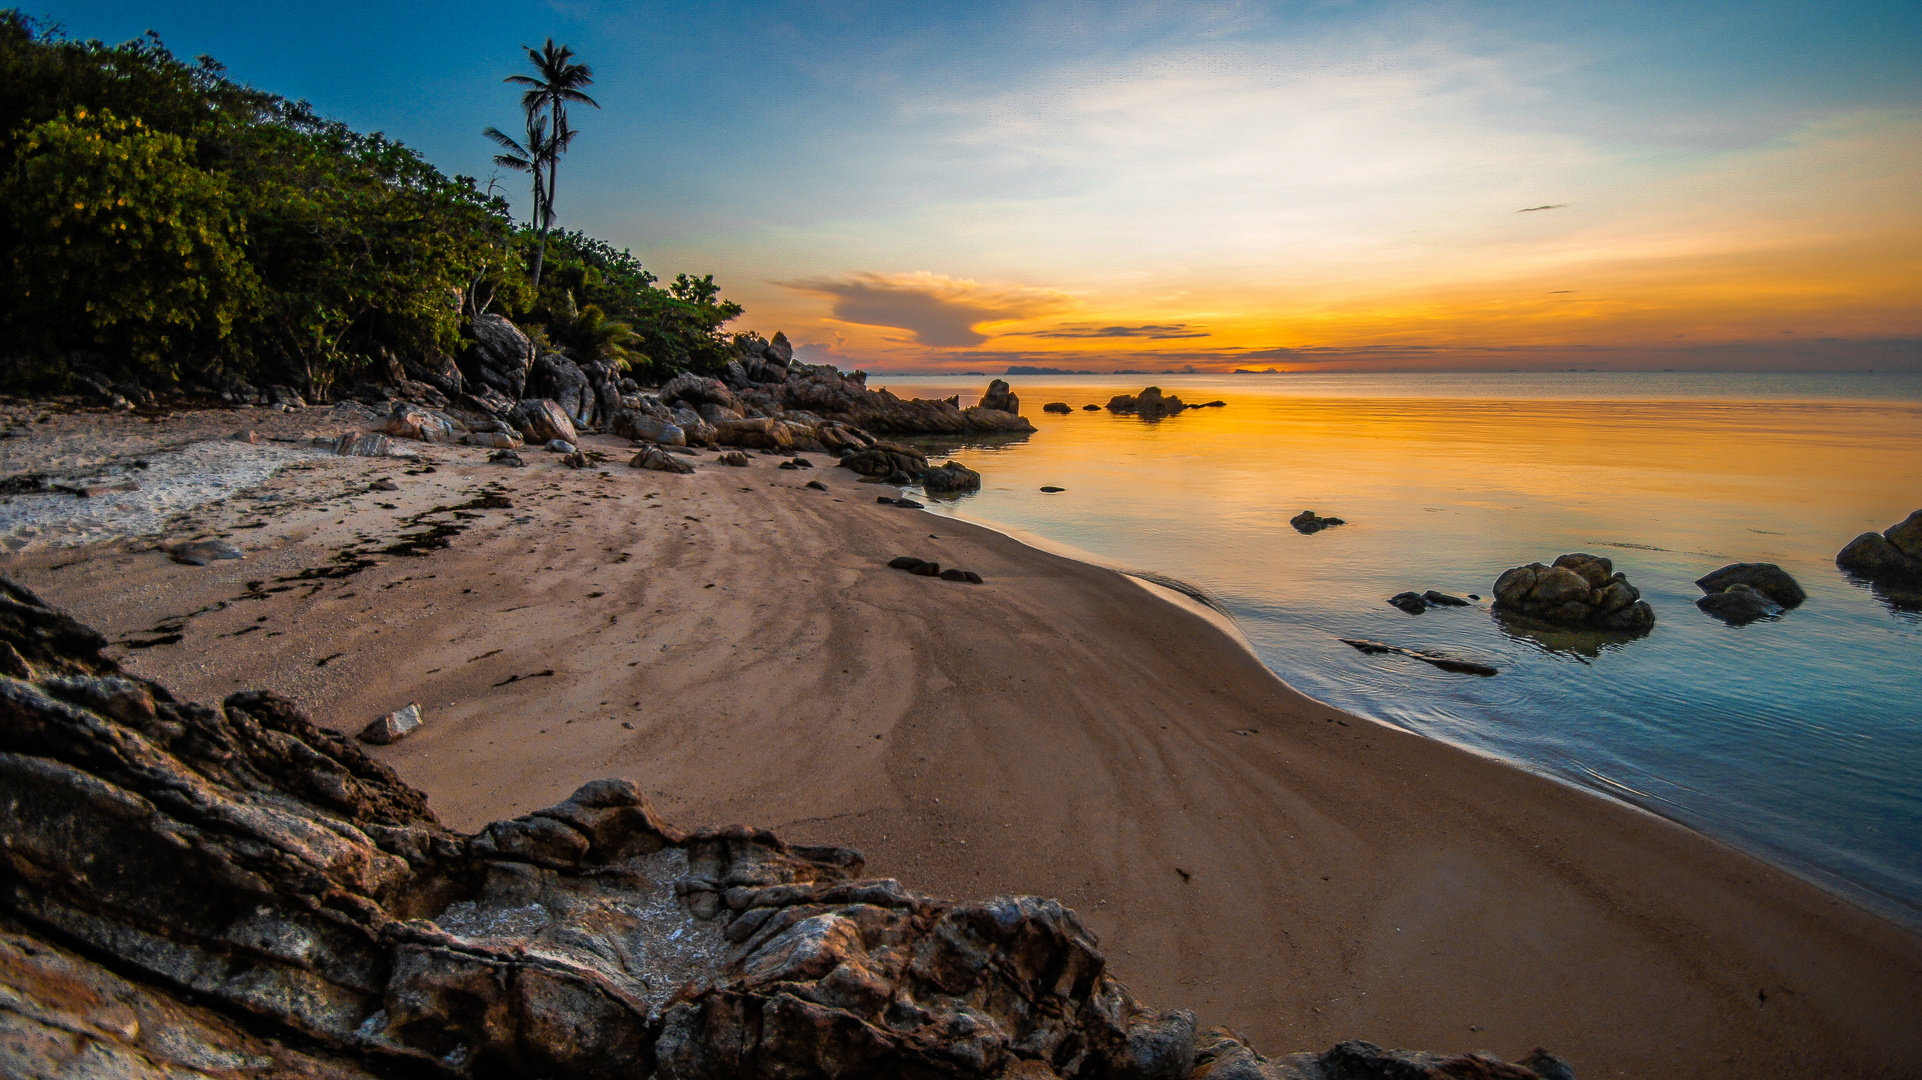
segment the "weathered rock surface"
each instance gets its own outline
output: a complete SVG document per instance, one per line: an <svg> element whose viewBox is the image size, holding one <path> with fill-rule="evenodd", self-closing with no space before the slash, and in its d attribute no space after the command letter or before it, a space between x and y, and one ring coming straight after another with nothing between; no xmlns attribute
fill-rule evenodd
<svg viewBox="0 0 1922 1080"><path fill-rule="evenodd" d="M979 490L981 483L981 475L955 461L950 461L941 466L929 468L921 479L922 486L929 494L948 493Z"/></svg>
<svg viewBox="0 0 1922 1080"><path fill-rule="evenodd" d="M455 422L448 417L413 404L397 401L379 430L387 436L436 443L448 443L454 441L465 432L456 430Z"/></svg>
<svg viewBox="0 0 1922 1080"><path fill-rule="evenodd" d="M1105 408L1115 413L1136 415L1143 419L1157 419L1178 413L1189 407L1176 396L1166 395L1157 387L1150 386L1145 388L1136 395L1118 395L1112 398Z"/></svg>
<svg viewBox="0 0 1922 1080"><path fill-rule="evenodd" d="M1613 572L1610 559L1583 553L1572 553L1559 556L1551 567L1536 563L1507 570L1496 580L1494 609L1499 613L1556 625L1632 634L1645 634L1654 627L1655 613L1622 573Z"/></svg>
<svg viewBox="0 0 1922 1080"><path fill-rule="evenodd" d="M536 347L519 329L502 316L484 314L473 319L467 329L475 341L459 356L458 367L469 393L480 387L489 388L509 399L518 399L524 396L528 375L536 354Z"/></svg>
<svg viewBox="0 0 1922 1080"><path fill-rule="evenodd" d="M1012 392L1008 383L1000 378L991 381L990 385L978 403L978 407L1014 414L1019 414L1019 397Z"/></svg>
<svg viewBox="0 0 1922 1080"><path fill-rule="evenodd" d="M556 402L542 397L519 400L510 412L507 421L520 431L529 443L546 443L557 440L577 445L580 437L571 419Z"/></svg>
<svg viewBox="0 0 1922 1080"><path fill-rule="evenodd" d="M1695 584L1709 594L1720 593L1736 585L1747 586L1765 595L1776 604L1785 609L1797 607L1807 599L1807 594L1795 579L1778 565L1770 563L1734 563L1722 567L1696 580Z"/></svg>
<svg viewBox="0 0 1922 1080"><path fill-rule="evenodd" d="M1327 528L1346 524L1345 520L1337 517L1321 517L1311 510L1305 510L1290 519L1289 524L1304 535L1311 535Z"/></svg>
<svg viewBox="0 0 1922 1080"><path fill-rule="evenodd" d="M1875 584L1880 595L1895 607L1907 609L1922 609L1922 510L1917 510L1904 520L1881 533L1867 532L1857 537L1842 549L1836 560L1840 567Z"/></svg>
<svg viewBox="0 0 1922 1080"><path fill-rule="evenodd" d="M692 474L695 470L693 465L655 446L645 446L629 462L630 467L679 474Z"/></svg>
<svg viewBox="0 0 1922 1080"><path fill-rule="evenodd" d="M1192 1012L1147 1008L1110 976L1091 932L1059 902L1020 895L957 903L918 895L892 880L863 879L859 852L791 844L746 826L683 832L664 823L630 782L595 780L559 804L464 835L442 827L418 793L344 737L316 727L288 700L264 691L234 693L217 709L178 700L99 655L107 640L0 578L0 973L0 1070L16 1076L615 1078L851 1077L1038 1078L1338 1077L1568 1077L1564 1064L1540 1053L1519 1066L1342 1044L1325 1054L1266 1060L1223 1031L1198 1037Z"/></svg>
<svg viewBox="0 0 1922 1080"><path fill-rule="evenodd" d="M925 475L929 468L925 455L912 448L890 443L877 443L871 447L842 458L838 464L863 476L874 477L885 477L897 474L910 478Z"/></svg>
<svg viewBox="0 0 1922 1080"><path fill-rule="evenodd" d="M1043 405L1043 411L1049 413L1070 414L1073 410L1071 406L1062 402L1051 402Z"/></svg>

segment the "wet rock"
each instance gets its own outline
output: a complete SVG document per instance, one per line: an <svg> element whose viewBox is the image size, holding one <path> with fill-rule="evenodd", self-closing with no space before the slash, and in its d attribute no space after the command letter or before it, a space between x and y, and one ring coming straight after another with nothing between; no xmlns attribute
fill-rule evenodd
<svg viewBox="0 0 1922 1080"><path fill-rule="evenodd" d="M1844 547L1836 558L1838 566L1875 585L1877 594L1893 607L1905 610L1922 609L1922 510L1918 510L1904 520L1881 533L1869 532L1861 534Z"/></svg>
<svg viewBox="0 0 1922 1080"><path fill-rule="evenodd" d="M747 467L750 463L749 456L740 451L730 451L720 454L716 459L719 464L732 467Z"/></svg>
<svg viewBox="0 0 1922 1080"><path fill-rule="evenodd" d="M1013 414L1019 414L1019 397L1012 392L1008 383L1001 379L994 379L978 403L980 408Z"/></svg>
<svg viewBox="0 0 1922 1080"><path fill-rule="evenodd" d="M924 508L924 504L908 498L895 498L891 500L879 500L900 508L919 509Z"/></svg>
<svg viewBox="0 0 1922 1080"><path fill-rule="evenodd" d="M1049 413L1069 414L1073 411L1071 406L1062 402L1051 402L1043 405L1043 411Z"/></svg>
<svg viewBox="0 0 1922 1080"><path fill-rule="evenodd" d="M1371 655L1388 654L1404 655L1427 663L1446 671L1489 677L1498 674L1498 670L1491 665L1431 651L1410 649L1366 639L1344 639L1340 640L1361 652Z"/></svg>
<svg viewBox="0 0 1922 1080"><path fill-rule="evenodd" d="M1703 596L1696 601L1696 606L1706 613L1732 625L1742 625L1781 613L1785 608L1769 595L1747 584L1737 583L1724 590Z"/></svg>
<svg viewBox="0 0 1922 1080"><path fill-rule="evenodd" d="M1427 609L1427 603L1421 594L1410 591L1406 591L1390 597L1387 602L1391 605L1410 614L1421 614Z"/></svg>
<svg viewBox="0 0 1922 1080"><path fill-rule="evenodd" d="M930 494L936 494L979 490L981 483L981 475L955 461L950 461L941 466L928 469L921 479L922 487Z"/></svg>
<svg viewBox="0 0 1922 1080"><path fill-rule="evenodd" d="M529 398L517 402L509 412L507 422L523 433L528 442L547 443L556 440L577 444L579 436L571 419L554 400L542 398Z"/></svg>
<svg viewBox="0 0 1922 1080"><path fill-rule="evenodd" d="M1738 584L1747 586L1764 594L1783 609L1791 609L1806 601L1806 593L1795 579L1775 563L1734 563L1723 567L1696 580L1695 584L1706 593L1720 593Z"/></svg>
<svg viewBox="0 0 1922 1080"><path fill-rule="evenodd" d="M356 737L362 742L377 745L389 745L406 737L421 726L422 720L420 706L416 703L411 703L406 706L377 718L361 730Z"/></svg>
<svg viewBox="0 0 1922 1080"><path fill-rule="evenodd" d="M1305 510L1290 519L1291 526L1304 535L1311 535L1327 528L1346 524L1345 520L1337 517L1321 517L1311 510Z"/></svg>
<svg viewBox="0 0 1922 1080"><path fill-rule="evenodd" d="M487 462L510 467L521 467L525 465L524 459L514 449L508 448L497 449L488 455Z"/></svg>
<svg viewBox="0 0 1922 1080"><path fill-rule="evenodd" d="M1649 633L1655 621L1654 611L1622 574L1613 571L1610 559L1583 553L1571 553L1558 557L1552 567L1537 563L1507 569L1494 584L1494 610L1499 614L1556 625L1639 635Z"/></svg>
<svg viewBox="0 0 1922 1080"><path fill-rule="evenodd" d="M1425 590L1420 597L1428 604L1432 606L1468 606L1470 602L1463 598L1433 590Z"/></svg>
<svg viewBox="0 0 1922 1080"><path fill-rule="evenodd" d="M223 540L211 539L183 543L169 547L168 552L172 561L183 565L204 566L220 560L239 560L245 557L241 549Z"/></svg>
<svg viewBox="0 0 1922 1080"><path fill-rule="evenodd" d="M1129 414L1152 420L1179 413L1189 407L1176 396L1164 395L1160 388L1151 386L1145 388L1136 395L1115 395L1106 406L1107 410L1120 414Z"/></svg>
<svg viewBox="0 0 1922 1080"><path fill-rule="evenodd" d="M671 453L654 446L645 446L629 462L629 467L678 474L692 474L695 470L694 466Z"/></svg>

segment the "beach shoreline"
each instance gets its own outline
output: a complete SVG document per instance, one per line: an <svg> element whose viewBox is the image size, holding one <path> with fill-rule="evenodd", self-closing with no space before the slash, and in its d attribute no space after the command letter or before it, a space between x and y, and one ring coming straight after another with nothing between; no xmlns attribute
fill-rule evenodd
<svg viewBox="0 0 1922 1080"><path fill-rule="evenodd" d="M182 567L140 544L111 543L6 556L4 571L120 642L178 624L180 642L123 651L128 668L205 702L246 686L281 690L342 731L417 699L429 721L412 739L377 752L459 829L553 803L587 779L628 775L681 825L746 821L802 840L862 847L872 871L947 896L1021 892L1060 897L1095 928L1117 974L1147 1001L1189 1007L1278 1051L1343 1038L1520 1055L1539 1042L1573 1061L1580 1075L1747 1075L1798 1068L1896 1077L1922 1056L1922 943L1912 934L1789 873L1653 814L1387 724L1344 714L1295 692L1218 624L1114 571L1039 549L985 526L875 504L878 489L834 468L779 471L772 455L683 477L625 469L625 440L584 439L608 460L578 471L534 453L526 470L490 466L471 448L425 447L433 473L393 459L304 458L251 493L193 509L195 529L251 548L244 561ZM984 586L914 577L884 566L902 553L981 572ZM457 525L448 547L417 556L379 554L396 536ZM361 551L373 565L333 578L342 551ZM510 508L456 510L488 491ZM255 415L292 428L313 417Z"/></svg>

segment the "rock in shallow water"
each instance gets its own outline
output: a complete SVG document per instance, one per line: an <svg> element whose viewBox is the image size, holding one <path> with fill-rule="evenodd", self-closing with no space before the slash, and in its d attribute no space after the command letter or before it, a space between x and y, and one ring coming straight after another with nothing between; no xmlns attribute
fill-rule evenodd
<svg viewBox="0 0 1922 1080"><path fill-rule="evenodd" d="M1507 569L1494 584L1496 612L1550 624L1637 635L1648 634L1655 622L1654 612L1623 574L1613 572L1610 559L1583 553L1560 555L1551 567L1538 563Z"/></svg>
<svg viewBox="0 0 1922 1080"><path fill-rule="evenodd" d="M1806 593L1796 580L1779 566L1771 563L1734 563L1722 567L1696 580L1695 584L1708 594L1721 593L1736 585L1744 585L1764 594L1775 603L1784 609L1797 607L1807 599Z"/></svg>
<svg viewBox="0 0 1922 1080"><path fill-rule="evenodd" d="M1737 583L1722 591L1705 595L1696 601L1696 606L1701 610L1732 625L1742 625L1781 613L1785 608L1766 593L1746 584Z"/></svg>
<svg viewBox="0 0 1922 1080"><path fill-rule="evenodd" d="M1291 526L1304 535L1311 535L1327 528L1346 524L1345 520L1337 517L1321 517L1311 510L1305 510L1289 520Z"/></svg>

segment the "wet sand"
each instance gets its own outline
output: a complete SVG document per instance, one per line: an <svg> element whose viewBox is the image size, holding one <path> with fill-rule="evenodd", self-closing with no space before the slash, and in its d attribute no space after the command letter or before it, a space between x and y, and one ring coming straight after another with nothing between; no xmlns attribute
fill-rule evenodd
<svg viewBox="0 0 1922 1080"><path fill-rule="evenodd" d="M627 469L624 441L587 439L610 456L597 468L572 472L538 451L524 470L485 465L480 450L428 447L433 473L392 461L325 458L279 474L261 490L201 508L178 535L223 534L250 550L249 558L195 569L127 544L11 556L0 567L119 641L182 640L124 651L130 668L202 701L245 687L279 688L343 731L414 700L428 721L409 741L377 751L460 829L550 804L593 777L631 777L680 825L742 821L863 849L871 873L950 897L1022 892L1061 897L1097 931L1114 972L1144 999L1235 1028L1267 1053L1322 1048L1343 1037L1449 1052L1485 1048L1512 1060L1539 1043L1570 1059L1580 1076L1922 1075L1922 941L1869 913L1718 843L1634 809L1320 705L1291 691L1210 621L1113 572L1036 550L990 530L875 503L879 489L840 469L778 470L773 456L728 469L706 454L692 477ZM900 553L980 572L987 584L948 583L885 568ZM377 550L441 524L465 526L443 549L412 555ZM401 490L367 491L382 476Z"/></svg>

